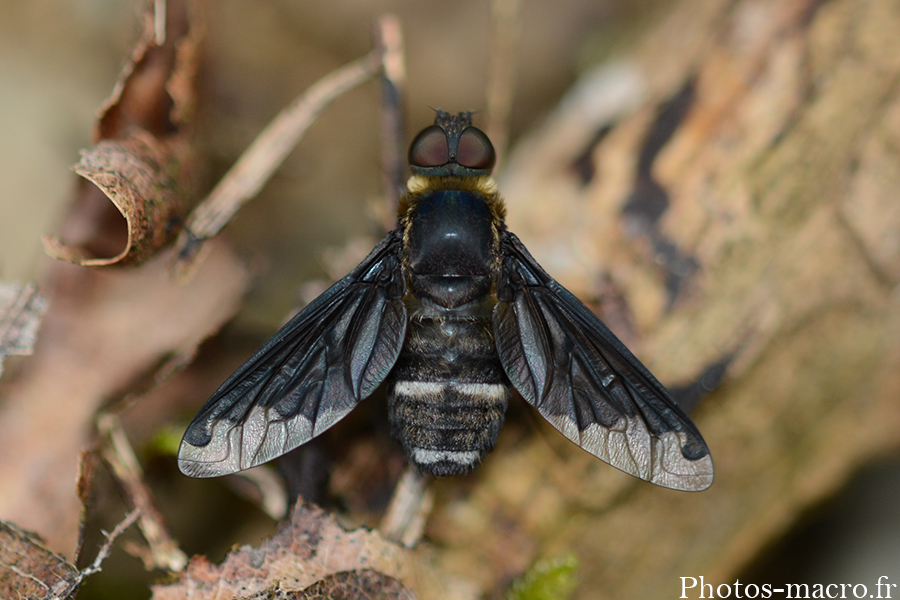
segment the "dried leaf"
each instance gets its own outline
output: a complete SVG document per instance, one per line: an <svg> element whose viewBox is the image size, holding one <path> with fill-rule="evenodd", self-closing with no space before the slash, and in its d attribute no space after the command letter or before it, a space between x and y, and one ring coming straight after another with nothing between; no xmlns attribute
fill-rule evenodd
<svg viewBox="0 0 900 600"><path fill-rule="evenodd" d="M182 205L190 198L191 154L185 125L193 99L192 84L200 27L191 18L191 0L172 0L152 5L167 9L164 24L148 13L146 33L101 115L95 130L96 147L86 152L75 170L82 176L59 239L50 243L51 252L79 264L143 264L127 271L87 269L60 262L53 263L40 287L50 300L33 359L27 362L16 380L0 391L0 515L41 534L51 549L73 555L82 513L75 482L80 452L93 442L94 418L100 406L154 384L170 364L185 364L202 341L234 314L248 283L248 272L223 242L210 246L212 264L187 286L174 285L165 274L169 256L159 256L158 248L168 240Z"/></svg>
<svg viewBox="0 0 900 600"><path fill-rule="evenodd" d="M102 198L91 192L84 193L78 209L71 212L63 229L66 243L58 235L44 238L45 251L54 258L87 266L103 266L115 264L135 264L143 262L172 238L183 209L185 194L177 179L186 152L176 143L164 143L138 130L131 138L120 140L104 140L92 148L84 151L74 171L104 193ZM122 218L103 214L111 208L116 209ZM98 204L92 209L87 207L88 203ZM120 230L124 218L125 232Z"/></svg>
<svg viewBox="0 0 900 600"><path fill-rule="evenodd" d="M42 318L47 306L46 300L37 293L35 284L0 283L0 377L3 372L3 360L6 356L31 354Z"/></svg>
<svg viewBox="0 0 900 600"><path fill-rule="evenodd" d="M63 557L48 550L41 539L35 534L20 529L11 523L0 521L0 598L44 598L57 594L59 598L69 598L73 596L80 581L80 572Z"/></svg>
<svg viewBox="0 0 900 600"><path fill-rule="evenodd" d="M165 24L161 29L152 10L145 16L145 32L111 96L104 104L94 130L95 147L85 151L74 169L81 178L75 199L57 235L44 238L45 250L51 257L87 266L132 265L142 263L173 238L187 199L193 197L195 167L187 127L194 100L193 83L200 26L192 22L192 1L172 0L157 6L165 6Z"/></svg>
<svg viewBox="0 0 900 600"><path fill-rule="evenodd" d="M377 533L365 530L346 531L322 510L311 506L297 505L290 520L276 534L259 548L243 547L233 552L219 565L212 565L203 557L194 557L177 582L153 587L153 600L201 599L240 596L264 598L316 598L321 596L285 595L313 587L311 591L320 594L329 589L343 589L343 594L362 582L372 583L372 590L390 589L389 582L393 579L405 582L410 576L408 556L403 549L386 541ZM345 595L344 598L377 598L385 596ZM348 572L357 574L352 576L336 575Z"/></svg>
<svg viewBox="0 0 900 600"><path fill-rule="evenodd" d="M127 137L131 129L138 128L160 138L170 136L188 123L193 111L195 93L193 84L198 64L197 54L202 33L198 11L191 0L169 0L164 3L165 23L160 31L154 5L144 14L144 33L136 46L131 59L125 66L111 95L103 104L93 132L94 141Z"/></svg>
<svg viewBox="0 0 900 600"><path fill-rule="evenodd" d="M98 572L111 550L114 542L137 518L139 511L135 510L126 516L110 534L104 533L106 540L99 550L95 559L88 567L80 571L63 557L46 549L42 540L34 534L20 529L11 523L0 521L0 592L3 598L40 598L44 600L68 600L74 597L84 578Z"/></svg>
<svg viewBox="0 0 900 600"><path fill-rule="evenodd" d="M247 600L415 600L415 596L396 579L371 570L342 572L325 577L320 581L302 590L296 591L285 591L280 584L252 596Z"/></svg>
<svg viewBox="0 0 900 600"><path fill-rule="evenodd" d="M190 285L172 284L166 272L171 249L133 270L94 270L61 262L54 262L41 288L50 300L35 352L16 378L0 391L0 515L42 535L51 549L71 555L74 550L82 510L74 484L78 470L78 456L92 440L96 412L102 405L135 391L143 391L153 382L160 368L177 361L184 364L200 344L236 312L249 280L248 272L223 242L210 243L210 257Z"/></svg>

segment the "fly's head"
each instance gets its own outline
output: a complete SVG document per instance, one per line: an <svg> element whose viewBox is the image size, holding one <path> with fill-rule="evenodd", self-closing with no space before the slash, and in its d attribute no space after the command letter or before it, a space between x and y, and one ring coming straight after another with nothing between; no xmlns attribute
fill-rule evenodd
<svg viewBox="0 0 900 600"><path fill-rule="evenodd" d="M499 197L491 173L496 161L496 153L488 136L481 130L472 125L472 112L452 114L437 110L434 124L427 127L417 134L410 145L408 159L412 176L407 183L408 194L401 202L399 215L402 220L417 202L417 198L429 193L442 190L454 190L473 193L483 198L489 205L499 224L505 215L505 210Z"/></svg>
<svg viewBox="0 0 900 600"><path fill-rule="evenodd" d="M482 177L489 176L496 161L496 156L492 143L484 132L472 125L471 112L464 112L454 115L437 110L434 124L422 130L414 139L410 146L408 157L411 172L415 175L430 177Z"/></svg>

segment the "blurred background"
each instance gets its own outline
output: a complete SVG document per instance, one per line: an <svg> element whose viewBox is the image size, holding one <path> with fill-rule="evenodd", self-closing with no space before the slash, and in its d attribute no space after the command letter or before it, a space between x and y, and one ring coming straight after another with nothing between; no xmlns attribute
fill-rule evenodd
<svg viewBox="0 0 900 600"><path fill-rule="evenodd" d="M371 50L374 24L381 13L394 12L401 20L407 50L408 87L406 97L408 137L434 120L431 107L452 111L485 109L490 6L486 1L440 2L312 2L266 1L250 4L226 1L213 3L204 47L198 120L199 137L210 160L210 186L278 111L320 77ZM0 270L5 278L27 278L36 264L37 235L53 230L72 181L68 170L89 140L94 114L108 95L140 31L140 1L24 2L3 1L0 17L4 154L0 172L8 185L0 219L4 224ZM367 84L345 96L325 112L256 202L252 202L229 229L242 247L264 258L270 271L259 285L248 309L253 318L276 323L287 313L296 283L313 274L322 275L320 257L323 247L376 231L366 206L381 193L378 127L379 94L376 84ZM650 0L623 3L570 0L557 5L523 2L519 68L511 122L513 138L546 114L584 67L593 63L628 22L654 9Z"/></svg>
<svg viewBox="0 0 900 600"><path fill-rule="evenodd" d="M386 0L310 2L216 0L211 6L202 63L197 134L209 161L207 190L280 109L324 74L370 51L374 21L385 11L398 15L403 28L407 65L407 137L432 121L432 107L452 111L485 109L490 8L484 0ZM4 187L0 210L0 279L34 281L44 260L39 236L55 229L74 180L69 167L77 161L78 150L89 145L93 116L109 93L140 32L141 3L122 0L0 0L0 179ZM246 305L228 332L240 349L252 348L269 336L290 311L302 282L326 276L324 255L350 241L380 235L373 209L381 194L378 127L379 93L371 82L340 99L325 112L259 196L239 213L226 232L260 271ZM900 466L890 460L866 470L840 495L805 516L791 533L758 559L742 581L762 583L810 581L871 582L883 575L900 584ZM540 123L581 73L610 55L638 22L653 18L659 6L652 0L561 0L553 3L522 0L517 79L510 123L510 144ZM100 584L89 584L81 598L109 595ZM137 560L120 556L121 564Z"/></svg>

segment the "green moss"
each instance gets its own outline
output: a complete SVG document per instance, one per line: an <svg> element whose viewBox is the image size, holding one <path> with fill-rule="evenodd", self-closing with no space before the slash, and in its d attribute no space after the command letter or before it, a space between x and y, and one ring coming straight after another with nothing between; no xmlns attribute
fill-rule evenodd
<svg viewBox="0 0 900 600"><path fill-rule="evenodd" d="M575 573L578 565L578 559L572 554L550 560L539 560L518 580L511 586L505 600L563 600L570 597L577 584Z"/></svg>
<svg viewBox="0 0 900 600"><path fill-rule="evenodd" d="M178 450L185 427L183 424L178 426L172 426L161 428L151 440L148 445L148 449L158 454L166 456L177 456Z"/></svg>

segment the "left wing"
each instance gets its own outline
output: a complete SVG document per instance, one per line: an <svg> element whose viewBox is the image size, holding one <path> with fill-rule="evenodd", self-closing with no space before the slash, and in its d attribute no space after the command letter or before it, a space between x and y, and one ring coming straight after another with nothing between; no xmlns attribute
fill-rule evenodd
<svg viewBox="0 0 900 600"><path fill-rule="evenodd" d="M187 429L178 452L179 469L192 477L210 477L228 474L255 466L285 453L317 436L346 415L364 398L371 394L392 368L405 341L407 314L403 301L404 287L400 265L400 232L396 230L387 234L362 263L297 314L227 379L200 410Z"/></svg>
<svg viewBox="0 0 900 600"><path fill-rule="evenodd" d="M663 386L587 307L546 273L511 232L502 232L501 237L502 268L493 320L496 344L503 368L516 389L561 433L588 452L617 468L654 484L679 490L700 491L712 485L713 464L707 447L698 430Z"/></svg>

